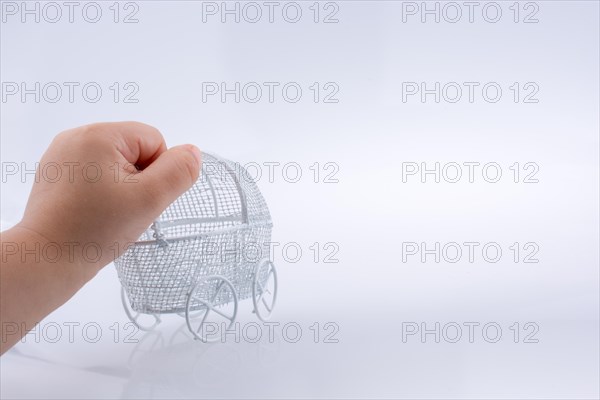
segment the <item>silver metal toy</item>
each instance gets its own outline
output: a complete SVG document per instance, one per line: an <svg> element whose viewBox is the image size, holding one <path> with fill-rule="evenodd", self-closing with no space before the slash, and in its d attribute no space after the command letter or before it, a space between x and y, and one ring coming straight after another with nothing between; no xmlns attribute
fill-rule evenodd
<svg viewBox="0 0 600 400"><path fill-rule="evenodd" d="M274 264L269 260L272 223L267 205L256 184L241 166L204 152L201 174L194 186L172 203L163 213L123 255L114 261L122 287L122 302L128 316L140 329L149 330L161 322L160 314L175 313L185 317L188 327L195 337L204 341L210 341L206 327L209 315L224 319L228 330L235 323L239 300L252 298L256 316L263 321L269 318L275 305L277 294L277 277ZM150 314L156 320L150 327L140 323L141 314Z"/></svg>

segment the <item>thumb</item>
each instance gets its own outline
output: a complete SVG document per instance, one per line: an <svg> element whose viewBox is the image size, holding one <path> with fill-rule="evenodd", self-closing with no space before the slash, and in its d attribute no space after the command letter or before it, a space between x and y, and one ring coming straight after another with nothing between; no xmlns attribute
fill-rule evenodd
<svg viewBox="0 0 600 400"><path fill-rule="evenodd" d="M199 176L201 163L201 155L200 151L196 146L190 145L179 145L171 148L165 151L139 174L141 183L145 186L146 192L150 194L152 198L150 202L158 215L182 194L190 188L197 180Z"/></svg>

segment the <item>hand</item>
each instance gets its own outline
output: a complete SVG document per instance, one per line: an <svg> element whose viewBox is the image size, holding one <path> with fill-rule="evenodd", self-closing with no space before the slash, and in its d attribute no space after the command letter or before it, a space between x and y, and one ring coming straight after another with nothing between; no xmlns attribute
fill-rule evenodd
<svg viewBox="0 0 600 400"><path fill-rule="evenodd" d="M167 150L164 139L156 128L137 122L92 124L62 132L55 138L42 158L22 221L2 235L0 294L0 310L2 326L6 323L24 324L29 330L44 317L67 300L101 269L124 251L127 246L141 235L169 204L193 185L198 178L201 162L200 151L193 145L177 146ZM13 344L27 331L23 330L7 339L2 331L2 353ZM25 249L34 249L42 254L27 253ZM53 260L47 259L50 253Z"/></svg>
<svg viewBox="0 0 600 400"><path fill-rule="evenodd" d="M131 122L94 124L65 131L56 137L42 158L23 218L18 227L27 229L48 240L59 243L74 243L72 253L80 257L79 261L88 268L97 248L103 255L93 265L101 267L107 264L120 254L128 244L138 239L142 233L162 211L197 180L201 161L199 149L191 145L178 146L167 150L163 137L157 129L141 123ZM90 255L82 257L81 250L86 245Z"/></svg>

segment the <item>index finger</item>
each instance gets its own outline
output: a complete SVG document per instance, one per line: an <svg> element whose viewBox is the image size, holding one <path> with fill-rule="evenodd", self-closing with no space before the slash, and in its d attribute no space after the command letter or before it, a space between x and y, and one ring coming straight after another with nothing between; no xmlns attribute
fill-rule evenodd
<svg viewBox="0 0 600 400"><path fill-rule="evenodd" d="M136 165L141 169L145 168L157 159L167 149L165 141L162 135L158 129L154 127L140 122L130 121L116 122L102 123L111 134L115 140L115 144L117 149L129 163Z"/></svg>

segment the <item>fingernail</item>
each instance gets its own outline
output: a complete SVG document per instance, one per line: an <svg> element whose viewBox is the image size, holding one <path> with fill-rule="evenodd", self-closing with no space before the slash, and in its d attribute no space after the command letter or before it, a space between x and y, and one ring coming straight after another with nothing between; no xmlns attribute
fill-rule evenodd
<svg viewBox="0 0 600 400"><path fill-rule="evenodd" d="M199 167L201 164L201 159L202 159L200 150L195 146L193 145L189 145L189 149L192 153L196 159Z"/></svg>

